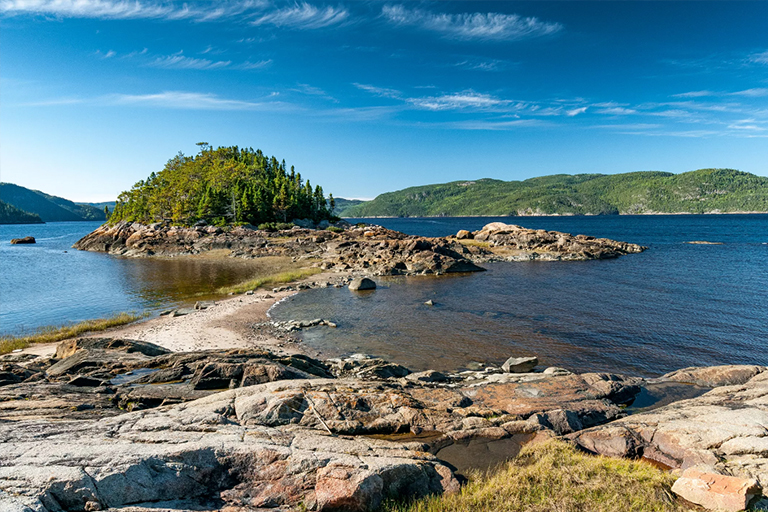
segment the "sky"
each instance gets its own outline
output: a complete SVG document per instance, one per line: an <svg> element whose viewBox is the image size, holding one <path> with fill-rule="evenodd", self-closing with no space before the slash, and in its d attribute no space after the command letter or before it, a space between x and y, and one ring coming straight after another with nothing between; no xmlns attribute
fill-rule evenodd
<svg viewBox="0 0 768 512"><path fill-rule="evenodd" d="M78 201L110 201L179 153L196 154L198 141L218 146L252 147L296 167L301 174L337 197L365 198L415 185L481 178L519 180L548 174L611 173L657 170L679 173L701 168L728 167L768 177L768 2L625 1L501 2L306 1L280 2L261 0L182 2L146 0L0 0L0 179Z"/></svg>

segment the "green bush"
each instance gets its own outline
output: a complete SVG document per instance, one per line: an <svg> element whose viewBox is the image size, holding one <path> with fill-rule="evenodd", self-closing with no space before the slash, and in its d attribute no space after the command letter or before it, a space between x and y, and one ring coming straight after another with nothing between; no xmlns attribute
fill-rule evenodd
<svg viewBox="0 0 768 512"><path fill-rule="evenodd" d="M330 231L336 233L340 233L344 231L344 229L340 227L334 226L330 226L325 230Z"/></svg>
<svg viewBox="0 0 768 512"><path fill-rule="evenodd" d="M291 223L273 222L269 222L267 223L263 223L258 225L258 229L261 230L272 232L283 230L287 230L293 228L295 224Z"/></svg>

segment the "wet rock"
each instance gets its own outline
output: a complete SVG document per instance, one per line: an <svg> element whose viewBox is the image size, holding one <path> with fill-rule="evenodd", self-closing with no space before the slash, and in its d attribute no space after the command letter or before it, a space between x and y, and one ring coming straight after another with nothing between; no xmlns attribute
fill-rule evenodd
<svg viewBox="0 0 768 512"><path fill-rule="evenodd" d="M707 473L695 468L688 468L683 474L672 486L672 491L686 500L699 505L707 509L732 512L743 511L754 498L761 495L761 487L755 479L745 479L713 473Z"/></svg>
<svg viewBox="0 0 768 512"><path fill-rule="evenodd" d="M372 280L368 278L357 278L352 280L348 286L350 290L357 291L372 290L376 289L376 283Z"/></svg>
<svg viewBox="0 0 768 512"><path fill-rule="evenodd" d="M21 238L11 239L10 243L13 244L35 244L36 242L35 238L31 236Z"/></svg>
<svg viewBox="0 0 768 512"><path fill-rule="evenodd" d="M605 397L615 403L624 404L631 402L641 390L642 379L606 373L587 373L580 376L591 386L597 390Z"/></svg>
<svg viewBox="0 0 768 512"><path fill-rule="evenodd" d="M532 357L510 357L502 366L503 370L508 373L527 373L534 369L538 364L538 358L534 356Z"/></svg>

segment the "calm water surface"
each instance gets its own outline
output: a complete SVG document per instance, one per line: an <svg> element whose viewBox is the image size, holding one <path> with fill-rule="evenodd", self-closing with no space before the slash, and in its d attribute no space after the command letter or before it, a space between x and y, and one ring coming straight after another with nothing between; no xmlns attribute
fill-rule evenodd
<svg viewBox="0 0 768 512"><path fill-rule="evenodd" d="M100 222L57 222L32 225L0 225L0 334L19 334L32 331L41 326L61 324L108 316L121 311L155 311L166 306L179 304L196 294L208 294L217 288L245 280L254 273L253 266L238 260L219 262L190 259L131 259L75 250L70 247L79 239L99 226ZM10 239L33 235L38 243L32 245L10 245Z"/></svg>
<svg viewBox="0 0 768 512"><path fill-rule="evenodd" d="M527 262L487 264L487 272L435 278L423 277L378 279L381 288L371 293L353 293L346 289L318 289L297 295L272 310L274 318L304 320L320 317L338 322L339 329L316 327L301 333L305 342L329 356L358 352L380 355L416 369L431 368L453 370L472 360L499 364L509 356L538 355L543 364L561 366L576 370L612 371L651 376L687 366L739 363L768 365L768 215L736 215L702 216L677 216L542 217L504 218L377 219L368 221L412 234L443 236L464 229L477 229L489 222L499 220L530 227L607 237L650 246L644 253L611 260L580 262ZM683 243L694 240L714 241L723 245L694 245ZM431 307L422 304L431 298L437 304Z"/></svg>

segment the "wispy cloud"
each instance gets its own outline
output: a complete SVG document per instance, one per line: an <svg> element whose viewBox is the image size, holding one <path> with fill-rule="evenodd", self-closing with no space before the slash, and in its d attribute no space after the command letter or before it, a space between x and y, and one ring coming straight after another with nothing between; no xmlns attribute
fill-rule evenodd
<svg viewBox="0 0 768 512"><path fill-rule="evenodd" d="M566 111L566 115L570 117L572 117L585 113L588 109L588 107L579 107L577 108L571 109Z"/></svg>
<svg viewBox="0 0 768 512"><path fill-rule="evenodd" d="M257 61L255 62L247 61L234 67L237 69L246 70L253 70L262 69L267 67L271 65L273 61L272 59L267 59L265 60Z"/></svg>
<svg viewBox="0 0 768 512"><path fill-rule="evenodd" d="M762 64L768 64L768 51L764 51L764 52L757 53L750 55L749 60L752 62Z"/></svg>
<svg viewBox="0 0 768 512"><path fill-rule="evenodd" d="M753 88L749 89L730 93L730 95L754 98L768 96L768 88Z"/></svg>
<svg viewBox="0 0 768 512"><path fill-rule="evenodd" d="M345 22L349 17L349 11L342 7L336 7L328 6L320 8L305 2L293 6L276 10L260 17L252 22L253 25L261 25L270 24L279 27L285 27L303 29L317 29L339 24Z"/></svg>
<svg viewBox="0 0 768 512"><path fill-rule="evenodd" d="M430 97L411 98L407 98L407 101L418 108L435 111L439 110L476 109L486 109L509 104L510 100L503 100L487 94L477 93L471 90L463 92Z"/></svg>
<svg viewBox="0 0 768 512"><path fill-rule="evenodd" d="M510 61L495 59L466 59L453 64L453 66L461 69L494 72L502 71L510 67L511 65Z"/></svg>
<svg viewBox="0 0 768 512"><path fill-rule="evenodd" d="M398 99L402 99L403 95L401 91L393 89L388 88L384 88L366 84L354 83L352 84L359 89L363 90L372 94L376 96L388 98Z"/></svg>
<svg viewBox="0 0 768 512"><path fill-rule="evenodd" d="M214 61L207 59L201 59L185 56L180 53L162 57L158 57L149 63L149 66L166 69L184 69L205 70L219 69L229 67L232 61Z"/></svg>
<svg viewBox="0 0 768 512"><path fill-rule="evenodd" d="M684 98L697 98L701 97L712 96L717 94L713 92L708 90L701 90L699 91L692 91L673 95L673 97Z"/></svg>
<svg viewBox="0 0 768 512"><path fill-rule="evenodd" d="M128 94L119 94L103 97L99 101L103 103L115 105L131 105L164 108L200 110L259 110L267 108L274 108L280 104L276 102L235 100L220 97L214 94L178 91L166 91L161 93L140 95Z"/></svg>
<svg viewBox="0 0 768 512"><path fill-rule="evenodd" d="M484 40L509 41L541 36L556 33L564 27L558 23L545 22L533 17L524 17L514 14L486 13L470 13L456 14L434 13L419 9L409 9L402 5L385 5L382 9L382 16L389 21L398 25L416 26L423 29L439 33L445 37L463 40Z"/></svg>
<svg viewBox="0 0 768 512"><path fill-rule="evenodd" d="M501 99L491 95L470 90L454 93L431 96L409 96L398 90L365 84L355 83L353 85L358 88L379 97L399 100L417 109L434 111L471 109L476 110L484 110L514 103L509 100Z"/></svg>
<svg viewBox="0 0 768 512"><path fill-rule="evenodd" d="M214 3L190 4L185 3L180 6L170 3L143 2L139 0L0 0L0 12L8 15L21 14L46 15L73 18L124 19L154 19L212 21L239 15L255 8L261 8L266 4L265 0L250 0L221 3L214 7Z"/></svg>
<svg viewBox="0 0 768 512"><path fill-rule="evenodd" d="M330 95L322 89L311 85L302 83L298 83L295 88L290 89L290 91L295 92L306 95L319 97L325 99L338 103L338 100Z"/></svg>

